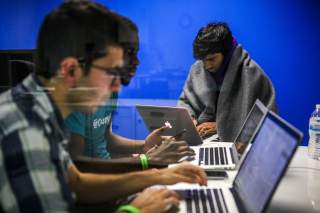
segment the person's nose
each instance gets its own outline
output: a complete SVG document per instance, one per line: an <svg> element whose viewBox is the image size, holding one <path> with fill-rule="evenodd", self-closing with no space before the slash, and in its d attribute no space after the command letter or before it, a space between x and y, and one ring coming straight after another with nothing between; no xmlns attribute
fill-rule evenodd
<svg viewBox="0 0 320 213"><path fill-rule="evenodd" d="M209 70L213 69L214 65L215 64L209 61L203 61L203 65L205 70Z"/></svg>
<svg viewBox="0 0 320 213"><path fill-rule="evenodd" d="M204 69L207 70L210 66L208 62L207 61L203 61Z"/></svg>

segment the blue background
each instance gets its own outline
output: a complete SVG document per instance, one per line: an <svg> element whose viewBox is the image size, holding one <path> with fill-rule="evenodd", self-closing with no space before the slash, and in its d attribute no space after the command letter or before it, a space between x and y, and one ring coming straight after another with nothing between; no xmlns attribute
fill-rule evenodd
<svg viewBox="0 0 320 213"><path fill-rule="evenodd" d="M138 74L129 87L124 88L119 96L123 98L164 99L177 99L180 93L190 66L193 62L191 44L199 28L211 21L224 21L228 22L238 42L244 46L253 58L264 70L273 82L276 89L277 100L281 116L305 132L304 144L307 143L308 118L315 107L315 103L320 103L320 74L318 66L320 60L319 45L320 31L320 2L315 0L283 1L262 0L258 1L216 0L103 0L97 1L130 18L137 23L140 30L141 49L139 55L141 63L138 69ZM1 1L0 12L1 16L0 29L0 49L24 49L35 48L36 35L42 20L47 13L61 2L56 0L47 1L37 0L12 0L10 1Z"/></svg>

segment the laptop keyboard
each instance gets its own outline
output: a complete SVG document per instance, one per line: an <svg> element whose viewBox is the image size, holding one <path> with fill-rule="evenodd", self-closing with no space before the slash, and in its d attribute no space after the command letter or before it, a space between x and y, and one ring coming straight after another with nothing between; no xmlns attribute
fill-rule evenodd
<svg viewBox="0 0 320 213"><path fill-rule="evenodd" d="M231 160L232 164L234 164L235 163L234 158L232 154L232 149L230 146L229 148L223 147L201 147L199 151L199 160L198 165L228 165ZM227 150L228 148L230 152L231 159L228 159Z"/></svg>
<svg viewBox="0 0 320 213"><path fill-rule="evenodd" d="M181 190L177 191L183 198L185 200L186 204L187 213L201 213L228 212L224 196L221 189L191 189L189 190Z"/></svg>

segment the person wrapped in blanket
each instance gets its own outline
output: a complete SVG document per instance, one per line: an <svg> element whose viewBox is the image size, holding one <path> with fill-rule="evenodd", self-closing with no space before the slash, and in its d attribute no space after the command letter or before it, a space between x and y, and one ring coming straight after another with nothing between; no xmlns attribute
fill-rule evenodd
<svg viewBox="0 0 320 213"><path fill-rule="evenodd" d="M256 99L260 99L269 109L276 111L275 90L270 79L257 63L252 59L247 51L235 40L229 27L226 23L218 22L212 22L201 28L193 42L193 54L196 61L191 67L186 81L176 106L185 107L193 118L196 126L201 137L205 138L217 133L221 141L233 141L241 127L247 115L254 103Z"/></svg>

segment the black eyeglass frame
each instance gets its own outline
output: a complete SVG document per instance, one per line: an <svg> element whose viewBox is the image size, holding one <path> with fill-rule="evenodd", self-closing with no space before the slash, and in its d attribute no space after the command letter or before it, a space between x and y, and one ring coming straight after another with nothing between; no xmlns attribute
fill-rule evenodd
<svg viewBox="0 0 320 213"><path fill-rule="evenodd" d="M112 83L114 83L116 79L120 78L121 84L125 86L129 85L127 84L125 79L129 78L130 76L126 68L124 67L120 67L108 68L98 65L95 64L83 58L78 58L78 61L81 67L83 68L86 75L89 73L90 68L95 68L104 71L105 73L106 74L114 77Z"/></svg>

